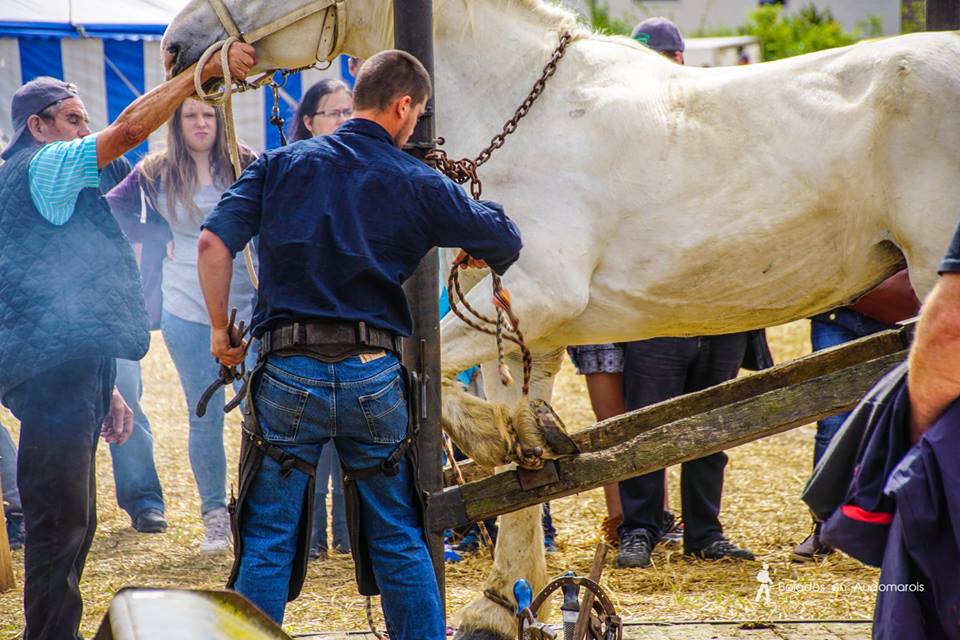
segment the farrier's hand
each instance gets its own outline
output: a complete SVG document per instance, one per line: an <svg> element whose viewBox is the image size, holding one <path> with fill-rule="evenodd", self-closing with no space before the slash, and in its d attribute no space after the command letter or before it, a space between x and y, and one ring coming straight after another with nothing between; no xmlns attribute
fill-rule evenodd
<svg viewBox="0 0 960 640"><path fill-rule="evenodd" d="M234 80L243 80L257 61L254 47L246 43L236 42L231 45L228 55L229 69ZM210 57L203 70L202 75L204 81L223 76L220 54L218 53Z"/></svg>
<svg viewBox="0 0 960 640"><path fill-rule="evenodd" d="M461 249L454 261L454 265L458 265L461 269L474 268L487 268L488 266L484 260L474 258Z"/></svg>
<svg viewBox="0 0 960 640"><path fill-rule="evenodd" d="M120 445L127 441L133 431L133 413L117 389L114 387L108 413L103 420L101 428L101 435L107 443Z"/></svg>
<svg viewBox="0 0 960 640"><path fill-rule="evenodd" d="M241 341L237 341L237 335L232 342L227 328L211 329L211 354L222 364L229 366L237 366L244 360L245 354L245 344ZM230 345L238 343L241 345L235 347Z"/></svg>

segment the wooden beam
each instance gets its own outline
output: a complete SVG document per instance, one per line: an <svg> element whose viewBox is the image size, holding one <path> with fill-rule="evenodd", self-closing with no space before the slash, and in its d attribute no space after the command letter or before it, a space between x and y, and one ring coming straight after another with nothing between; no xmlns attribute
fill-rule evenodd
<svg viewBox="0 0 960 640"><path fill-rule="evenodd" d="M612 418L571 434L582 453L593 452L621 444L653 428L793 384L813 379L827 371L845 368L906 349L910 341L910 327L884 332L811 354L758 373L736 379L708 389L672 399ZM493 471L471 462L461 462L460 467L466 481L471 482L490 476ZM445 486L454 486L457 482L450 469L445 470Z"/></svg>
<svg viewBox="0 0 960 640"><path fill-rule="evenodd" d="M15 581L13 571L11 554L5 522L5 515L1 500L0 502L0 592L4 592L15 587ZM0 482L0 496L3 496L2 485Z"/></svg>
<svg viewBox="0 0 960 640"><path fill-rule="evenodd" d="M908 351L902 350L837 370L827 371L809 379L675 420L646 430L624 442L611 447L580 454L558 462L558 482L525 491L520 486L516 471L502 472L486 479L456 487L449 487L430 497L428 509L428 526L436 531L509 512L657 470L791 429L852 408L879 378L905 359Z"/></svg>

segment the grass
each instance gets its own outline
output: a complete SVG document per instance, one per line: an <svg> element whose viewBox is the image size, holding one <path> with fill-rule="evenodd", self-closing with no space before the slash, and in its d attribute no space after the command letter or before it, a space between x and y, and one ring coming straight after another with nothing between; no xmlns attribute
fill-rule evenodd
<svg viewBox="0 0 960 640"><path fill-rule="evenodd" d="M757 563L701 562L684 557L678 550L658 547L651 570L617 570L609 563L603 579L622 617L634 620L694 620L861 619L870 617L878 573L839 553L818 564L796 565L789 563L790 549L810 532L810 516L798 497L810 471L814 429L812 425L730 450L721 517L729 537L769 563L773 584L771 605L755 604ZM115 591L126 585L192 588L221 588L229 572L231 557L204 557L197 549L203 534L197 493L188 461L186 407L176 374L159 334L154 334L153 347L144 362L144 407L154 429L157 466L163 485L170 527L164 535L142 535L131 530L128 516L116 506L108 449L101 445L98 456L98 529L81 584L85 605L82 632L92 636ZM287 608L286 630L293 632L366 628L362 598L355 593L351 557L334 553L328 561L312 563L303 595ZM586 575L599 537L598 525L605 513L602 491L596 490L558 500L552 503L560 553L548 556L549 575L558 575L569 569ZM447 603L451 613L479 594L490 562L482 552L447 568ZM581 428L594 422L583 382L566 362L556 386L554 407L571 428ZM0 639L19 637L22 621L22 551L14 552L14 568L20 588L0 594ZM778 363L809 352L808 323L801 321L767 331ZM240 428L236 412L227 419L229 484L234 482ZM669 470L671 500L679 512L679 469ZM3 411L0 420L17 435L17 421Z"/></svg>

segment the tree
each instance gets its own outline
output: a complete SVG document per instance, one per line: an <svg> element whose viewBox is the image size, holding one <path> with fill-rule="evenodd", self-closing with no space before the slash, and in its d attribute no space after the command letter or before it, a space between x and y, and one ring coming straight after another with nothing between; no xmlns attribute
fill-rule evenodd
<svg viewBox="0 0 960 640"><path fill-rule="evenodd" d="M830 10L819 10L811 4L792 15L784 15L781 5L767 5L759 7L751 14L748 24L741 29L741 33L755 36L760 40L763 53L763 59L768 61L851 44L860 38L860 31L847 32L840 23L835 20ZM876 30L876 18L870 31Z"/></svg>
<svg viewBox="0 0 960 640"><path fill-rule="evenodd" d="M879 16L869 15L854 31L846 31L829 9L819 10L812 3L793 14L785 13L781 4L763 4L752 12L747 23L737 29L719 29L701 30L691 35L697 37L741 34L755 36L760 40L764 60L773 60L830 48L849 45L864 37L874 37L882 34L882 25ZM611 17L607 0L585 0L587 9L586 22L600 33L628 35L632 32L632 25L624 20ZM923 1L903 0L921 6ZM642 6L642 0L633 0L638 6ZM921 8L912 10L923 12Z"/></svg>
<svg viewBox="0 0 960 640"><path fill-rule="evenodd" d="M586 0L587 10L587 19L590 26L597 31L601 33L613 35L625 35L629 36L632 31L632 25L624 20L610 17L609 5L606 0Z"/></svg>

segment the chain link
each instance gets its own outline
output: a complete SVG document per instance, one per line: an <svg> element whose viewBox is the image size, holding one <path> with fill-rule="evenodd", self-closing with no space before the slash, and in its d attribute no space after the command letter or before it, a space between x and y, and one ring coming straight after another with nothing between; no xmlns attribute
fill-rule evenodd
<svg viewBox="0 0 960 640"><path fill-rule="evenodd" d="M547 81L556 71L558 63L563 57L574 35L568 31L562 35L559 42L528 95L517 109L512 118L505 123L500 133L494 136L488 146L482 150L475 159L451 160L443 149L434 149L426 154L425 161L461 185L469 182L471 195L475 199L480 199L482 192L482 183L476 171L491 158L495 151L503 147L507 137L516 131L520 122L529 112L533 105L544 91ZM438 146L442 146L446 141L442 138L438 138Z"/></svg>
<svg viewBox="0 0 960 640"><path fill-rule="evenodd" d="M454 264L448 277L448 293L452 312L471 328L496 337L501 380L505 385L510 383L509 370L505 363L503 340L513 342L519 347L522 355L523 376L522 395L528 395L532 369L532 357L519 328L519 320L513 312L509 297L502 285L500 277L492 272L492 282L497 315L494 319L479 312L466 300L459 282L459 264ZM471 196L478 201L482 194L482 183L478 175L478 168L488 161L496 150L504 146L506 138L517 130L519 123L529 112L533 105L543 92L549 78L553 76L573 37L570 32L565 32L533 87L514 115L475 159L451 160L443 149L434 149L426 154L425 161L458 184L469 183ZM522 450L517 437L516 460L534 467L539 456ZM443 145L446 141L439 137L437 145Z"/></svg>
<svg viewBox="0 0 960 640"><path fill-rule="evenodd" d="M518 108L513 116L504 126L501 133L495 135L486 149L482 150L474 161L477 169L488 161L496 150L502 148L507 137L515 132L521 119L527 115L533 105L543 92L547 81L556 71L559 62L565 54L568 45L572 39L572 34L568 31L561 36L559 43L527 97Z"/></svg>

